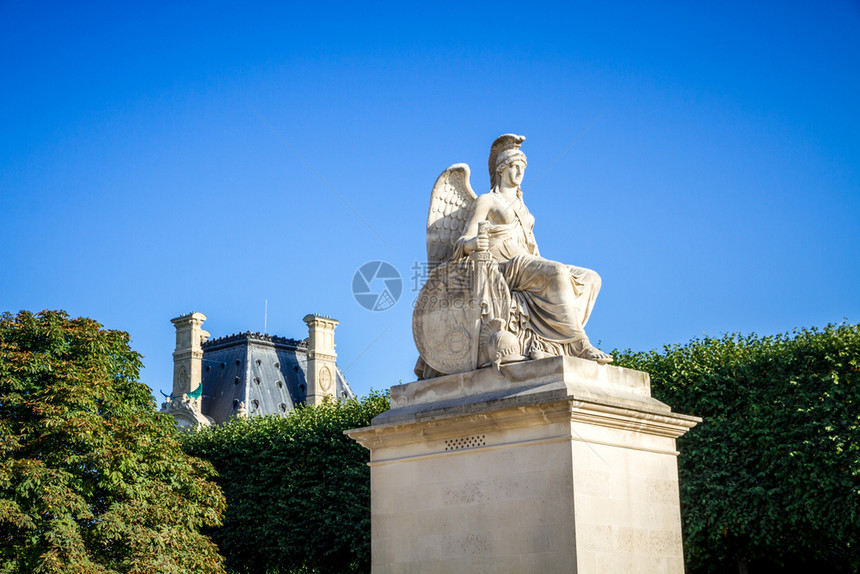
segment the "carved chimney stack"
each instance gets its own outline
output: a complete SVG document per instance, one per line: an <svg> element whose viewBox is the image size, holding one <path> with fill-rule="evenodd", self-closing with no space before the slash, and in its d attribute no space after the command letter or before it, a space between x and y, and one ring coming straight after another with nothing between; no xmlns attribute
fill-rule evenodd
<svg viewBox="0 0 860 574"><path fill-rule="evenodd" d="M193 312L170 320L176 328L176 339L175 350L173 354L174 362L173 388L172 397L178 400L184 394L191 394L198 390L202 382L202 367L203 351L201 346L211 335L201 327L207 316L197 312ZM199 403L199 397L195 397L195 403Z"/></svg>
<svg viewBox="0 0 860 574"><path fill-rule="evenodd" d="M329 317L312 314L303 317L309 329L308 348L308 364L306 374L307 385L306 404L313 405L323 402L325 397L335 397L337 368L334 338L334 331L339 322Z"/></svg>

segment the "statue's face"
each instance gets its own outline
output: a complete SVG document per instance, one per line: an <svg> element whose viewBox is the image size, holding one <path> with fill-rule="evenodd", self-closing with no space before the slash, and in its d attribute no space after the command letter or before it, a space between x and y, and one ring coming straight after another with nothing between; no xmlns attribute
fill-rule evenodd
<svg viewBox="0 0 860 574"><path fill-rule="evenodd" d="M508 187L519 187L523 179L525 168L525 163L520 160L509 163L503 170L501 176L502 184Z"/></svg>

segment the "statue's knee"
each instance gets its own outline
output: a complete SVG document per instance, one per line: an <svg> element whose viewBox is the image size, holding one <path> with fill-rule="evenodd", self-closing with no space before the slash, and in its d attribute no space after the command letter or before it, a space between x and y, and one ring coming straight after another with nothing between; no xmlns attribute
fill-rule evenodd
<svg viewBox="0 0 860 574"><path fill-rule="evenodd" d="M589 270L587 277L588 277L588 282L592 285L595 290L599 290L602 284L602 280L598 273L594 271Z"/></svg>
<svg viewBox="0 0 860 574"><path fill-rule="evenodd" d="M552 262L551 267L551 271L553 276L557 278L562 278L569 277L570 274L568 266L561 263Z"/></svg>
<svg viewBox="0 0 860 574"><path fill-rule="evenodd" d="M569 284L571 276L568 267L565 265L554 262L551 266L549 276L553 282L559 285Z"/></svg>

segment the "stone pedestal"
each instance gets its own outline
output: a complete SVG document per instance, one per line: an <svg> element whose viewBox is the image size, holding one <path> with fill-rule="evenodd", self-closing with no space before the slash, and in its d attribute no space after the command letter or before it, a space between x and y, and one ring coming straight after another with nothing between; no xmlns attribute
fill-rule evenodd
<svg viewBox="0 0 860 574"><path fill-rule="evenodd" d="M371 451L372 517L372 561L374 573L602 573L684 573L675 439L699 422L699 418L673 413L669 407L651 398L649 374L568 357L555 357L503 366L504 380L488 369L395 386L391 390L392 409L375 418L371 427L348 431L349 435Z"/></svg>

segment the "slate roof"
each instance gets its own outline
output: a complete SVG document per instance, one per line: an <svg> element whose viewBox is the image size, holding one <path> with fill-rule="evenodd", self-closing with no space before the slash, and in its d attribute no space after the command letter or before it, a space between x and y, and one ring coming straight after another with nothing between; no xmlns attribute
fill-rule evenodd
<svg viewBox="0 0 860 574"><path fill-rule="evenodd" d="M240 403L244 402L248 416L259 416L276 413L284 415L306 400L307 388L306 374L308 345L307 340L296 340L253 332L246 332L209 340L202 344L203 354L202 392L201 411L217 424L221 424L237 413ZM355 396L338 367L336 373L336 397L349 399Z"/></svg>

